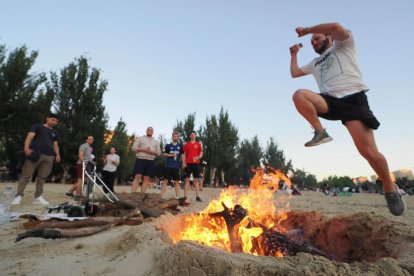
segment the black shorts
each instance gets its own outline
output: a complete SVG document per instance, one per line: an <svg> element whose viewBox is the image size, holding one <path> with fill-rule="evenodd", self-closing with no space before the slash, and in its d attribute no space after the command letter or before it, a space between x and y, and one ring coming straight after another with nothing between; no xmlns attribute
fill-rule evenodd
<svg viewBox="0 0 414 276"><path fill-rule="evenodd" d="M341 120L344 125L348 121L358 120L362 122L366 126L372 129L378 129L380 124L374 115L369 106L367 97L365 92L360 92L341 98L337 98L324 94L320 94L325 100L328 106L328 112L323 114L318 114L319 117L329 120Z"/></svg>
<svg viewBox="0 0 414 276"><path fill-rule="evenodd" d="M164 167L164 179L168 180L169 181L173 180L174 181L178 181L180 180L179 169L180 168L172 168Z"/></svg>
<svg viewBox="0 0 414 276"><path fill-rule="evenodd" d="M186 177L190 177L192 173L193 177L194 178L198 178L200 174L199 165L200 164L196 164L192 163L193 164L187 164L187 167L185 169L185 175Z"/></svg>
<svg viewBox="0 0 414 276"><path fill-rule="evenodd" d="M154 176L154 170L155 172L154 165L154 160L149 160L137 158L135 164L134 171L134 175L140 175L152 177Z"/></svg>

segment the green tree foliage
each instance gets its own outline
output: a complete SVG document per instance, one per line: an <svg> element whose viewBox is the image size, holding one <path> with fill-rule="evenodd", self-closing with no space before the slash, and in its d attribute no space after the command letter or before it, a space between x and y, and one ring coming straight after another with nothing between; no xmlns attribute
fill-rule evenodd
<svg viewBox="0 0 414 276"><path fill-rule="evenodd" d="M292 164L291 160L286 161L286 157L283 151L284 150L279 149L278 145L273 137L272 138L271 136L270 141L267 142L267 146L264 152L263 159L263 163L267 165L280 170L281 171L285 174L287 174L291 169L292 171Z"/></svg>
<svg viewBox="0 0 414 276"><path fill-rule="evenodd" d="M261 165L261 161L263 157L263 150L260 144L257 136L254 136L251 140L245 139L240 143L237 152L237 179L241 179L244 185L249 185L253 174L252 168L253 169Z"/></svg>
<svg viewBox="0 0 414 276"><path fill-rule="evenodd" d="M61 138L61 153L63 157L63 164L67 167L76 162L78 158L78 147L83 144L87 136L92 135L95 139L93 146L93 152L99 162L101 162L104 135L106 130L107 120L103 103L103 95L107 88L107 80L101 80L100 70L89 66L88 61L84 56L76 59L67 66L60 70L60 74L55 73L51 73L50 80L47 85L48 91L55 95L53 104L56 111L60 117L60 123L58 127L59 134Z"/></svg>
<svg viewBox="0 0 414 276"><path fill-rule="evenodd" d="M22 150L25 137L31 125L35 123L43 123L47 115L50 111L53 94L44 90L44 84L46 80L45 74L41 73L39 74L30 72L38 56L38 52L34 51L29 52L25 45L15 49L8 54L5 45L0 45L0 161L1 165L7 165L11 173L15 170L17 151Z"/></svg>
<svg viewBox="0 0 414 276"><path fill-rule="evenodd" d="M317 180L315 175L306 173L302 170L298 169L294 171L294 175L291 179L291 182L297 186L297 187L302 189L304 188L312 190L314 190L319 187Z"/></svg>
<svg viewBox="0 0 414 276"><path fill-rule="evenodd" d="M222 107L219 114L218 125L218 153L218 167L220 171L221 181L223 183L231 182L229 177L225 178L225 175L235 166L236 160L236 153L239 140L238 135L238 130L230 120L229 117L228 112L223 110Z"/></svg>
<svg viewBox="0 0 414 276"><path fill-rule="evenodd" d="M321 186L326 186L326 185L330 187L337 187L340 189L341 189L345 187L354 187L354 184L351 178L347 176L343 176L339 177L335 175L334 176L330 176L327 178L323 179L321 183L318 184Z"/></svg>
<svg viewBox="0 0 414 276"><path fill-rule="evenodd" d="M211 115L210 117L206 117L206 123L201 132L201 140L203 144L204 153L203 156L203 160L207 163L206 168L206 173L205 178L207 183L213 183L213 179L214 179L217 168L220 162L219 157L219 150L220 152L219 143L219 128L217 120L215 115Z"/></svg>
<svg viewBox="0 0 414 276"><path fill-rule="evenodd" d="M161 156L156 156L154 160L155 172L156 175L161 177L162 176L163 176L165 160L167 158L162 155L162 154L164 151L165 146L168 142L165 135L159 135L158 138L157 138L160 143Z"/></svg>
<svg viewBox="0 0 414 276"><path fill-rule="evenodd" d="M173 128L174 131L178 131L180 134L180 136L181 142L185 142L189 140L191 131L196 130L195 125L195 123L196 113L189 113L186 118L182 121L177 120L176 124Z"/></svg>

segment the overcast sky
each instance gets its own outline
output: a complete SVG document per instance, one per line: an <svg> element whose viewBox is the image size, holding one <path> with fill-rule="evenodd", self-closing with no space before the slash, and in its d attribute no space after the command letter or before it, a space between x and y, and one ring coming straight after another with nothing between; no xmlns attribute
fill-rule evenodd
<svg viewBox="0 0 414 276"><path fill-rule="evenodd" d="M371 107L382 126L375 132L378 148L387 157L391 170L414 167L413 119L414 115L414 79L411 69L414 59L413 49L414 1L285 1L230 1L102 1L23 1L2 1L0 12L0 42L10 50L23 45L40 53L33 71L42 72L58 71L81 55L90 58L90 65L102 69L102 78L110 82L104 100L111 128L122 117L131 133L143 134L147 126L154 126L155 135L166 134L168 138L175 122L196 111L198 124L204 123L206 116L219 113L221 106L228 111L232 121L238 128L241 139L249 139L257 134L263 146L273 136L294 166L316 175L319 180L330 175L369 176L374 173L365 160L359 156L347 131L339 122L322 121L334 141L311 149L302 145L312 137L310 126L296 111L291 98L297 88L307 88L317 91L317 86L312 76L292 80L289 70L290 56L288 48L299 41L304 44L298 58L300 65L306 64L316 55L310 45L310 37L298 38L294 30L297 26L307 26L327 22L338 22L354 32L360 65L366 83L370 89L368 95Z"/></svg>

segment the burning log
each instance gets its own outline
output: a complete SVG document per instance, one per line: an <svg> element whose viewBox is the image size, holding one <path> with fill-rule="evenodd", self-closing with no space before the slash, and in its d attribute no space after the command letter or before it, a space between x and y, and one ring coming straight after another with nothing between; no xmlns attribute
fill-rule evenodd
<svg viewBox="0 0 414 276"><path fill-rule="evenodd" d="M252 237L252 246L251 253L257 253L263 256L276 256L281 253L285 256L294 256L301 252L310 254L323 256L329 258L324 253L307 243L293 240L286 234L270 229L259 223L257 223L249 219L249 222L246 228L258 227L262 229L263 233L256 238ZM209 214L212 217L221 217L225 220L231 247L231 252L235 253L239 253L243 252L243 248L241 240L238 233L238 229L240 226L240 222L248 215L248 211L239 205L235 205L234 209L230 209L222 202L224 210L220 212Z"/></svg>
<svg viewBox="0 0 414 276"><path fill-rule="evenodd" d="M208 214L212 217L221 217L225 220L231 246L231 251L234 253L243 253L242 245L237 233L238 225L248 214L246 209L239 205L235 205L234 209L228 208L222 201L222 205L224 208L224 210L220 212Z"/></svg>
<svg viewBox="0 0 414 276"><path fill-rule="evenodd" d="M116 220L96 227L85 229L69 229L71 230L60 229L42 228L28 231L24 233L18 235L15 242L19 242L20 240L25 239L31 237L37 237L46 239L50 239L73 238L90 236L110 229L116 226L131 223L132 218L140 214L140 212L138 209L134 209L134 210L124 217ZM138 224L142 223L142 219L139 219L134 222ZM69 223L77 223L77 221L72 222L66 222ZM83 226L92 226L87 224ZM87 223L91 223L91 219L90 221ZM65 224L66 228L68 226Z"/></svg>
<svg viewBox="0 0 414 276"><path fill-rule="evenodd" d="M329 257L318 249L303 241L297 241L290 238L285 234L277 231L272 230L264 226L254 222L251 222L252 225L256 227L260 227L263 229L263 233L257 238L252 238L257 241L254 242L255 246L252 248L252 252L257 251L260 255L267 256L275 256L279 251L285 256L294 256L300 253L308 253L314 255L319 255L329 259Z"/></svg>

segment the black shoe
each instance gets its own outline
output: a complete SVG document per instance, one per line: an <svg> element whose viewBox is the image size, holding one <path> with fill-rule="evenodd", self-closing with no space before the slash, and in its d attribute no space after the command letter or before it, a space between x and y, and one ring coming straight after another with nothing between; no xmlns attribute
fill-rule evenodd
<svg viewBox="0 0 414 276"><path fill-rule="evenodd" d="M201 202L203 202L199 196L197 196L196 199L196 201Z"/></svg>
<svg viewBox="0 0 414 276"><path fill-rule="evenodd" d="M83 198L84 197L78 196L75 195L74 197L74 201L78 202L82 202L81 201Z"/></svg>
<svg viewBox="0 0 414 276"><path fill-rule="evenodd" d="M65 195L69 197L74 197L74 194L72 193L66 192Z"/></svg>

